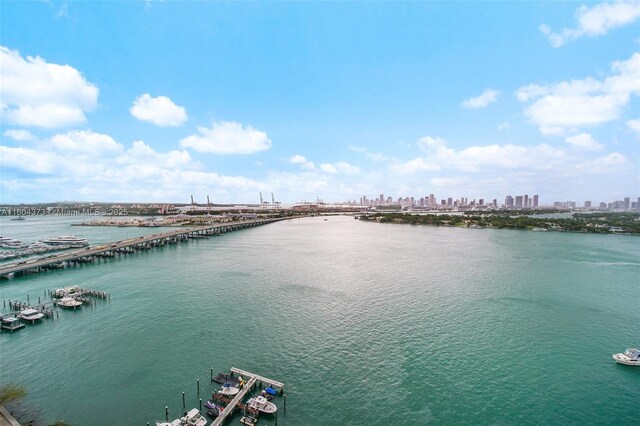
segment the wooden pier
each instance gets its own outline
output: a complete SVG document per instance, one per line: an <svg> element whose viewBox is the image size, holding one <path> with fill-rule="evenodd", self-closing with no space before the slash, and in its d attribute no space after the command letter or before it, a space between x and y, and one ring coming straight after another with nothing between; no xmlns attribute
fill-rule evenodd
<svg viewBox="0 0 640 426"><path fill-rule="evenodd" d="M219 235L228 232L267 224L282 220L282 218L249 220L186 228L145 236L94 246L87 247L53 255L31 259L30 260L5 264L0 267L0 278L7 278L21 274L35 273L53 269L62 269L81 264L94 262L101 258L109 258L132 253L170 244L175 244L192 239L204 238Z"/></svg>
<svg viewBox="0 0 640 426"><path fill-rule="evenodd" d="M243 370L233 367L230 369L231 375L236 374L249 378L249 379L239 392L226 406L220 414L211 424L211 426L217 426L222 425L228 416L232 415L236 408L244 407L242 400L250 390L251 390L258 384L264 383L272 387L278 388L282 394L284 388L284 384L280 382Z"/></svg>

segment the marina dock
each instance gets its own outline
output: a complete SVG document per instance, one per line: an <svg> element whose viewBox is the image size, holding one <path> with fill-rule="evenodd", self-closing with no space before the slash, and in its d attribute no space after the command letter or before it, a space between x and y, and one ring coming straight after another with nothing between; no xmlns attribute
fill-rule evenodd
<svg viewBox="0 0 640 426"><path fill-rule="evenodd" d="M186 228L145 236L94 246L77 249L59 254L6 264L0 267L0 278L9 278L18 274L36 273L53 269L62 269L79 264L90 263L100 258L108 258L132 253L170 244L175 244L185 241L219 235L228 232L267 224L282 220L282 218L249 220Z"/></svg>
<svg viewBox="0 0 640 426"><path fill-rule="evenodd" d="M236 396L227 404L225 408L215 420L211 424L211 426L217 426L222 425L228 416L232 415L236 408L238 408L242 405L242 401L246 394L252 390L257 384L266 384L272 387L279 389L283 394L284 384L280 382L243 370L233 367L230 369L231 375L236 374L249 378L249 379Z"/></svg>

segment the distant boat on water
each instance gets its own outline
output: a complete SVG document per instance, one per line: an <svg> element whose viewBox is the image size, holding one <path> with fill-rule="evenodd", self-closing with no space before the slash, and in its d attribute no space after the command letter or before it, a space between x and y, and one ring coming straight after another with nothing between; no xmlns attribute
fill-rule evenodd
<svg viewBox="0 0 640 426"><path fill-rule="evenodd" d="M11 218L10 220L15 221L21 221L26 220L23 216L19 216L15 218Z"/></svg>
<svg viewBox="0 0 640 426"><path fill-rule="evenodd" d="M39 242L51 246L67 246L73 248L79 248L84 247L89 245L88 240L84 238L69 235L52 238L48 238Z"/></svg>
<svg viewBox="0 0 640 426"><path fill-rule="evenodd" d="M613 358L617 363L632 366L640 366L640 349L633 348L627 348L624 353L613 354Z"/></svg>

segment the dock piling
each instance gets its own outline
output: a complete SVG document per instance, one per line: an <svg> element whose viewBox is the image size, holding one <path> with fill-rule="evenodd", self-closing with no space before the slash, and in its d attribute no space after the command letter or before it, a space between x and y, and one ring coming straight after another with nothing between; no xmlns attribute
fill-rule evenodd
<svg viewBox="0 0 640 426"><path fill-rule="evenodd" d="M197 395L199 398L200 394L200 381L201 380L197 379Z"/></svg>
<svg viewBox="0 0 640 426"><path fill-rule="evenodd" d="M169 418L168 407L169 406L165 406L165 419L167 422Z"/></svg>
<svg viewBox="0 0 640 426"><path fill-rule="evenodd" d="M185 392L182 392L183 409L184 412L186 408L185 396Z"/></svg>

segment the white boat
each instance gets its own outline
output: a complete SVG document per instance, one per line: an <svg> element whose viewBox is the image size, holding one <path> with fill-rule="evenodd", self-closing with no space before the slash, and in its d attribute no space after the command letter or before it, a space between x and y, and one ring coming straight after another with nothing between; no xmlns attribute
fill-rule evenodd
<svg viewBox="0 0 640 426"><path fill-rule="evenodd" d="M613 355L613 359L618 363L626 365L635 366L640 366L640 349L632 348L627 348L624 353L618 353Z"/></svg>
<svg viewBox="0 0 640 426"><path fill-rule="evenodd" d="M180 418L175 420L171 422L165 421L158 421L156 422L156 426L182 426L183 424Z"/></svg>
<svg viewBox="0 0 640 426"><path fill-rule="evenodd" d="M6 237L0 237L0 247L2 248L17 249L26 247L26 244L21 241Z"/></svg>
<svg viewBox="0 0 640 426"><path fill-rule="evenodd" d="M81 302L70 297L64 297L60 299L59 299L55 302L57 306L64 308L72 308L74 309L82 305L82 302Z"/></svg>
<svg viewBox="0 0 640 426"><path fill-rule="evenodd" d="M0 326L0 328L9 330L11 331L19 329L25 326L19 318L12 315L5 317L1 317Z"/></svg>
<svg viewBox="0 0 640 426"><path fill-rule="evenodd" d="M206 418L200 414L198 409L194 408L187 413L186 416L182 417L182 424L188 426L206 426L208 422Z"/></svg>
<svg viewBox="0 0 640 426"><path fill-rule="evenodd" d="M20 312L19 315L23 320L30 321L33 323L37 320L43 319L44 315L44 314L34 309L25 309Z"/></svg>
<svg viewBox="0 0 640 426"><path fill-rule="evenodd" d="M218 392L218 394L225 396L233 396L238 394L240 390L240 389L234 386L230 383L224 383L222 387Z"/></svg>
<svg viewBox="0 0 640 426"><path fill-rule="evenodd" d="M65 246L73 248L76 248L88 246L89 244L87 239L74 236L59 236L61 237L51 238L39 241L42 243L46 244L50 246Z"/></svg>
<svg viewBox="0 0 640 426"><path fill-rule="evenodd" d="M80 291L79 287L76 285L72 285L74 286L66 286L63 288L59 288L54 290L54 297L59 298L69 297L70 296Z"/></svg>
<svg viewBox="0 0 640 426"><path fill-rule="evenodd" d="M266 414L272 414L276 412L277 408L275 404L269 401L263 396L257 396L259 397L249 399L248 404L250 408L254 409Z"/></svg>

